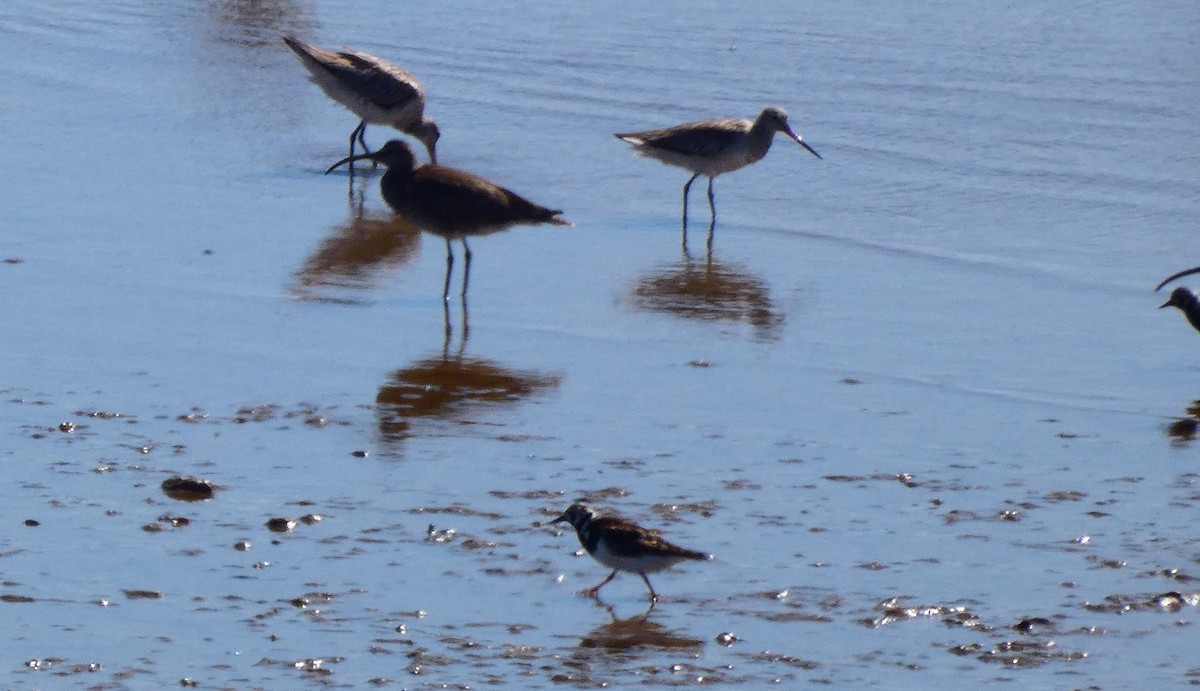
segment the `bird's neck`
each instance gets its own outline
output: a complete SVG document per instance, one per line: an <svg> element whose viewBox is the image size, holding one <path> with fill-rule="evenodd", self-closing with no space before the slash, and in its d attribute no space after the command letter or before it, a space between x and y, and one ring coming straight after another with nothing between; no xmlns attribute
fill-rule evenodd
<svg viewBox="0 0 1200 691"><path fill-rule="evenodd" d="M594 552L598 545L601 533L592 526L590 521L587 522L579 524L576 528L579 539L589 553Z"/></svg>
<svg viewBox="0 0 1200 691"><path fill-rule="evenodd" d="M1200 301L1194 300L1182 308L1186 317L1191 325L1198 331L1200 331Z"/></svg>
<svg viewBox="0 0 1200 691"><path fill-rule="evenodd" d="M756 161L764 157L767 153L773 141L776 130L763 122L756 122L752 127L748 135L747 155L752 161Z"/></svg>

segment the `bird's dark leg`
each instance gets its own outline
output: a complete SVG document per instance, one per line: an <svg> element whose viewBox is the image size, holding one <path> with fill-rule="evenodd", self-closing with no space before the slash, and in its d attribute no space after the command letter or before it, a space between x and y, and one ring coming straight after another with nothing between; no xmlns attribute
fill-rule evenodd
<svg viewBox="0 0 1200 691"><path fill-rule="evenodd" d="M364 139L365 130L367 123L365 119L360 124L358 136L358 140L365 155L371 153ZM378 162L372 159L372 170L377 170L378 166Z"/></svg>
<svg viewBox="0 0 1200 691"><path fill-rule="evenodd" d="M472 256L471 251L468 245L465 236L462 240L465 255L464 274L463 285L461 295L465 304L465 302L468 288L469 274Z"/></svg>
<svg viewBox="0 0 1200 691"><path fill-rule="evenodd" d="M467 300L465 294L462 298L462 334L459 351L460 357L465 347L466 341L469 336L469 324Z"/></svg>
<svg viewBox="0 0 1200 691"><path fill-rule="evenodd" d="M711 218L711 225L715 226L716 217L713 184L716 177L710 177L707 191L710 208Z"/></svg>
<svg viewBox="0 0 1200 691"><path fill-rule="evenodd" d="M686 253L687 237L687 217L688 195L691 183L700 175L696 172L683 187L683 204L682 227L682 241L685 254Z"/></svg>
<svg viewBox="0 0 1200 691"><path fill-rule="evenodd" d="M351 133L349 140L350 154L348 155L352 158L355 154L355 144L357 139L365 128L366 122L364 118L359 124ZM349 161L349 168L351 175L353 175L354 167L354 161Z"/></svg>
<svg viewBox="0 0 1200 691"><path fill-rule="evenodd" d="M707 239L707 255L711 261L712 250L715 232L715 224L716 220L713 187L714 178L710 176L707 190L711 216Z"/></svg>
<svg viewBox="0 0 1200 691"><path fill-rule="evenodd" d="M446 273L444 285L443 299L444 303L448 301L449 287L451 274L453 263L453 256L450 241L447 237L446 241L447 249Z"/></svg>
<svg viewBox="0 0 1200 691"><path fill-rule="evenodd" d="M595 597L598 591L605 585L614 579L617 574L617 570L615 568L602 582L590 588L580 591L580 594L589 597Z"/></svg>
<svg viewBox="0 0 1200 691"><path fill-rule="evenodd" d="M367 124L366 119L362 120L358 129L358 134L357 138L359 143L360 144L364 154L369 154L371 153L364 139L365 129Z"/></svg>
<svg viewBox="0 0 1200 691"><path fill-rule="evenodd" d="M639 573L648 588L650 593L652 606L658 601L658 597L646 575L640 572Z"/></svg>
<svg viewBox="0 0 1200 691"><path fill-rule="evenodd" d="M468 312L467 297L469 276L472 254L465 238L463 238L464 253L465 257L463 286L461 296L462 322L462 342L464 346L469 333Z"/></svg>

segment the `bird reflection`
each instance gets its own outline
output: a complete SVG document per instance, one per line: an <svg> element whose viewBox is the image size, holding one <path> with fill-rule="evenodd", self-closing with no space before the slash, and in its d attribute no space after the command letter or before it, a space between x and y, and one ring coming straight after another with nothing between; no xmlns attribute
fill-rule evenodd
<svg viewBox="0 0 1200 691"><path fill-rule="evenodd" d="M219 34L216 38L220 42L252 47L275 46L280 34L303 33L312 28L311 8L305 3L298 3L293 0L217 0L209 4L209 12L216 21Z"/></svg>
<svg viewBox="0 0 1200 691"><path fill-rule="evenodd" d="M768 285L765 280L737 264L719 262L709 251L704 260L694 259L686 253L680 263L660 266L652 273L637 280L632 291L632 302L636 308L649 311L670 313L681 317L706 321L741 321L753 327L757 337L764 340L778 340L784 317L771 299Z"/></svg>
<svg viewBox="0 0 1200 691"><path fill-rule="evenodd" d="M582 649L597 649L613 652L618 652L642 649L681 651L700 651L704 644L702 640L681 635L650 619L650 609L638 615L622 619L617 617L613 608L609 605L600 603L610 613L611 621L593 629L581 637L578 647Z"/></svg>
<svg viewBox="0 0 1200 691"><path fill-rule="evenodd" d="M413 436L413 424L423 419L449 421L473 425L475 416L531 397L557 386L562 375L510 369L490 360L467 356L465 350L467 335L464 312L464 326L458 347L451 353L449 318L446 323L446 335L441 352L424 358L391 374L387 383L380 387L376 400L376 415L380 433L385 441L398 442Z"/></svg>
<svg viewBox="0 0 1200 691"><path fill-rule="evenodd" d="M351 190L351 215L348 221L335 227L332 231L310 255L296 273L296 287L292 290L304 300L339 302L354 302L315 294L313 290L323 288L340 288L363 289L372 287L373 280L382 270L394 269L407 263L417 255L420 247L420 231L399 217L387 212L365 212L363 206L362 187L356 192Z"/></svg>
<svg viewBox="0 0 1200 691"><path fill-rule="evenodd" d="M1197 433L1200 428L1200 399L1191 402L1184 410L1184 415L1176 419L1166 426L1165 432L1174 445L1185 445L1195 441Z"/></svg>

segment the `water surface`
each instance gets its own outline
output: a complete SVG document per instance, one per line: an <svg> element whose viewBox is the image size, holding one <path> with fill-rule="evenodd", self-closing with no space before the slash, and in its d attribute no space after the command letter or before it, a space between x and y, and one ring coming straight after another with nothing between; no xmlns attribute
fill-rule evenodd
<svg viewBox="0 0 1200 691"><path fill-rule="evenodd" d="M507 685L528 688L701 684L919 688L1009 684L1015 688L1170 687L1194 683L1200 545L1195 534L1199 335L1151 289L1162 277L1190 265L1199 195L1197 15L1191 4L871 4L591 3L587 7L278 2L40 4L17 0L0 8L5 145L0 384L7 529L0 535L1 599L9 640L0 669L6 687L178 685L232 688ZM385 55L422 77L443 135L438 157L566 212L575 228L522 228L475 241L470 303L441 308L445 245L392 218L371 175L320 174L344 154L355 119L309 84L280 34ZM762 163L718 179L714 253L704 256L704 197L694 189L689 254L680 250L679 194L687 174L635 156L609 134L712 116L748 116L778 103L823 161L781 138ZM663 600L648 616L641 579L621 575L594 601L574 594L605 576L570 534L541 524L582 496L718 558L653 577ZM198 477L216 486L212 500L181 503L160 487L170 477ZM285 534L267 529L273 517L297 521ZM372 147L399 134L370 126Z"/></svg>

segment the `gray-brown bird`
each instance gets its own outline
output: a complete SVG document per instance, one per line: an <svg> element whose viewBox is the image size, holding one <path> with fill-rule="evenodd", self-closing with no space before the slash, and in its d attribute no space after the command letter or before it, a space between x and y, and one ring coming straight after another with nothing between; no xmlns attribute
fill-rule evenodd
<svg viewBox="0 0 1200 691"><path fill-rule="evenodd" d="M431 162L436 163L436 144L441 134L434 121L424 115L425 97L423 86L412 74L393 64L372 55L348 49L335 52L286 36L282 39L296 54L310 74L311 80L323 90L326 95L360 117L361 122L350 135L350 156L354 156L356 138L364 152L370 152L363 137L367 123L389 125L418 139L425 145Z"/></svg>
<svg viewBox="0 0 1200 691"><path fill-rule="evenodd" d="M755 120L722 118L687 123L664 129L636 132L616 133L616 137L632 145L637 153L664 163L691 171L693 175L683 187L683 225L686 232L687 220L687 198L690 185L700 174L709 177L708 194L711 216L711 224L715 225L715 207L713 191L713 182L716 176L742 168L763 158L769 150L776 132L782 132L819 159L819 154L791 129L786 112L780 107L767 107Z"/></svg>

